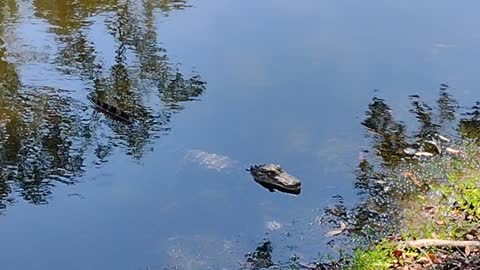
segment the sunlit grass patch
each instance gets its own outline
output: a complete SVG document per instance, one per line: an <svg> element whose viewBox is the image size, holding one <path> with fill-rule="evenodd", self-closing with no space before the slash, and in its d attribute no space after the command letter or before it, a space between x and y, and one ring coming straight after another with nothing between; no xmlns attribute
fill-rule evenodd
<svg viewBox="0 0 480 270"><path fill-rule="evenodd" d="M356 249L352 257L351 269L402 269L402 267L411 267L405 269L424 269L448 259L448 254L459 251L469 253L466 255L477 254L477 248L473 247L480 238L478 231L480 227L480 165L478 159L480 155L480 147L473 143L463 143L461 152L456 152L452 155L445 155L408 166L408 174L402 173L399 177L408 178L413 186L419 187L417 192L413 192L403 198L397 198L397 202L402 208L398 215L395 233L390 236ZM426 240L426 245L417 247L410 245L410 240ZM448 245L438 246L436 240L448 240ZM459 243L466 246L457 246ZM472 241L470 242L457 242L459 241ZM467 246L472 243L472 248ZM424 185L427 189L421 189Z"/></svg>
<svg viewBox="0 0 480 270"><path fill-rule="evenodd" d="M354 251L352 262L352 266L347 269L356 270L365 270L376 269L383 270L390 269L394 266L395 262L394 254L395 248L393 244L386 240L384 240L370 248L366 249L359 248Z"/></svg>

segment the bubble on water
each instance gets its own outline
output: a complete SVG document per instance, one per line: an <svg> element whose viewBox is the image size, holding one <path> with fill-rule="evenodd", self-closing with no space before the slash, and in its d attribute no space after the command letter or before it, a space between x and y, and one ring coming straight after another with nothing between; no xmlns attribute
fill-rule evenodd
<svg viewBox="0 0 480 270"><path fill-rule="evenodd" d="M276 221L267 221L265 225L266 229L270 230L271 231L276 231L281 229L282 227L281 223L280 223Z"/></svg>

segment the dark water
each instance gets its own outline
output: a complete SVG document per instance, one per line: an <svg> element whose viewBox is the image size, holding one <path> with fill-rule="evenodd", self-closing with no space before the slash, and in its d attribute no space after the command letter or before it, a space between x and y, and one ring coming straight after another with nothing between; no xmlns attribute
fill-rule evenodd
<svg viewBox="0 0 480 270"><path fill-rule="evenodd" d="M86 1L24 1L6 0L0 2L0 208L0 261L3 269L160 269L177 266L181 269L236 269L264 238L272 242L274 260L286 260L295 255L309 262L332 251L317 218L332 201L332 195L341 194L350 205L357 201L354 179L360 151L373 147L362 124L374 96L385 98L397 119L409 123L415 120L409 95L417 94L430 104L438 99L440 83L447 83L458 104L473 105L480 99L478 69L480 46L478 4L474 1L467 6L433 1L417 2L302 1L296 2L280 0L260 1ZM280 164L292 174L303 180L302 194L297 197L267 191L256 184L244 169L249 165L263 162ZM108 116L93 107L88 98L111 104L134 120L131 124Z"/></svg>

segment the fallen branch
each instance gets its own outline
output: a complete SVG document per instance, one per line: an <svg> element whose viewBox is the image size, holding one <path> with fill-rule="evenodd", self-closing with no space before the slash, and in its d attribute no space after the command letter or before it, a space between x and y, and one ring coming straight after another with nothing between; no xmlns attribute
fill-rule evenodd
<svg viewBox="0 0 480 270"><path fill-rule="evenodd" d="M411 247L419 248L431 246L438 247L480 247L480 241L461 241L451 240L431 239L422 239L418 240L404 241L403 243L408 246Z"/></svg>

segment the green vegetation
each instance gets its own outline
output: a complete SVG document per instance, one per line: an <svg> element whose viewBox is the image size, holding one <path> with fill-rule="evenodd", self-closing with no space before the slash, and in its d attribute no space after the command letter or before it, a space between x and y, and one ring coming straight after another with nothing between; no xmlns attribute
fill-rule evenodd
<svg viewBox="0 0 480 270"><path fill-rule="evenodd" d="M353 265L350 269L366 270L373 269L380 269L378 270L390 269L394 265L395 261L393 253L395 251L395 247L390 241L384 240L379 243L375 245L370 249L359 249L355 250L353 258Z"/></svg>
<svg viewBox="0 0 480 270"><path fill-rule="evenodd" d="M408 173L403 173L398 176L398 182L407 177L414 185L427 184L427 189L417 189L401 203L402 210L394 233L377 240L355 250L349 269L405 269L427 269L433 265L445 263L455 252L460 252L465 256L474 256L479 252L475 248L480 237L477 231L480 225L480 163L478 158L480 154L480 147L471 141L461 146L461 150L450 148L448 152L433 158L419 162L409 167ZM450 240L445 246L433 240ZM424 239L426 244L421 245L411 240L419 240ZM463 246L467 242L467 247Z"/></svg>

